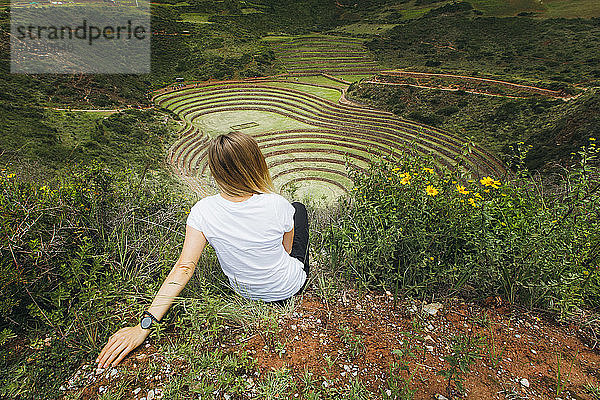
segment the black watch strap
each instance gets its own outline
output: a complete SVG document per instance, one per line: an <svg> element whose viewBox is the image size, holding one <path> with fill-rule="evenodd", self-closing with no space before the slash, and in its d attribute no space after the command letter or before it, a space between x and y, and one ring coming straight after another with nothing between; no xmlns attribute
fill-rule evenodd
<svg viewBox="0 0 600 400"><path fill-rule="evenodd" d="M160 323L162 319L161 320L157 320L150 312L146 311L145 311L142 316L143 319L144 316L148 316L152 318L152 320L158 323Z"/></svg>

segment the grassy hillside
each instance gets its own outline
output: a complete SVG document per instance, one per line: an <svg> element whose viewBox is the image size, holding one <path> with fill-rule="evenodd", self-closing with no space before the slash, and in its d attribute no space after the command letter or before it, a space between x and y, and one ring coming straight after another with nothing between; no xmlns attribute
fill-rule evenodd
<svg viewBox="0 0 600 400"><path fill-rule="evenodd" d="M353 84L348 92L350 98L376 107L385 109L403 117L447 130L465 139L469 138L500 156L508 162L515 153L511 150L521 140L533 147L527 156L527 166L532 169L541 169L548 163L567 160L578 148L587 143L590 137L596 137L600 129L600 93L596 90L590 90L577 99L568 101L538 97L518 99L469 94L463 91L453 92L449 91L421 89L403 86L385 86L363 83Z"/></svg>
<svg viewBox="0 0 600 400"><path fill-rule="evenodd" d="M600 19L585 20L549 19L477 17L466 15L446 15L403 22L379 37L365 44L377 57L380 62L390 67L415 69L420 70L461 71L468 75L490 74L498 77L536 79L544 79L586 85L597 85L600 80L598 65L600 50L597 44L600 37ZM507 41L507 31L510 37Z"/></svg>

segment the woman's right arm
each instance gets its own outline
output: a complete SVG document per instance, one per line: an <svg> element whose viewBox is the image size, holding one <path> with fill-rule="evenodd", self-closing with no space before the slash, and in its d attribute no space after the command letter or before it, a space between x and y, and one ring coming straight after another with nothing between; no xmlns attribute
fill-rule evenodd
<svg viewBox="0 0 600 400"><path fill-rule="evenodd" d="M148 310L157 320L161 320L168 310L173 302L188 282L193 274L201 254L208 242L203 233L186 224L186 234L182 251L177 262L161 286ZM135 326L123 328L113 334L102 350L97 359L99 367L104 368L110 364L115 366L130 352L141 344L149 334L150 329L142 329L139 323Z"/></svg>

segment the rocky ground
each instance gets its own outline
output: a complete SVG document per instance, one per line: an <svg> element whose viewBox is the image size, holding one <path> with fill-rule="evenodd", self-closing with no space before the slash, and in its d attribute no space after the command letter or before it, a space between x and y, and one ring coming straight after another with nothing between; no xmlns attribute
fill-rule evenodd
<svg viewBox="0 0 600 400"><path fill-rule="evenodd" d="M481 399L600 399L600 352L585 331L573 324L559 324L534 313L516 310L493 298L482 304L467 303L456 298L425 302L403 300L395 306L391 293L361 295L354 291L344 292L337 302L326 303L309 290L293 310L281 313L275 329L258 330L252 334L232 331L223 333L223 339L219 346L227 353L247 352L255 361L253 370L243 374L247 389L242 398L283 398L260 390L260 384L271 371L285 371L297 383L288 394L291 398L328 398L324 395L357 383L368 390L371 396L355 398L399 398L430 399L458 398ZM109 389L119 388L123 399L151 400L165 397L162 388L179 374L188 373L189 367L183 360L166 362L162 350L169 336L157 341L150 336L146 343L130 354L118 367L97 371L92 363L82 365L72 378L63 384L65 398L97 398ZM215 390L213 398L241 398L224 390Z"/></svg>

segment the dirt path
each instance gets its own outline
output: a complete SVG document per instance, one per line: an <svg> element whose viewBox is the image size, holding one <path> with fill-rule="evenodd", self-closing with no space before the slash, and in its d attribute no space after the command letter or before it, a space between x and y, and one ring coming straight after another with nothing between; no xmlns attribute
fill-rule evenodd
<svg viewBox="0 0 600 400"><path fill-rule="evenodd" d="M439 77L459 79L476 82L490 83L499 85L538 93L553 97L566 97L561 92L547 89L504 81L486 78L483 78L468 76L447 74L415 72L396 70L381 71L381 75L396 76L419 77Z"/></svg>
<svg viewBox="0 0 600 400"><path fill-rule="evenodd" d="M518 99L524 97L506 95L496 94L492 94L483 92L454 88L432 86L418 85L403 83L383 82L371 80L363 81L365 83L381 85L402 86L406 86L425 89L435 89L445 91L451 91L455 92L462 91L468 93L487 96L496 97L509 98Z"/></svg>

